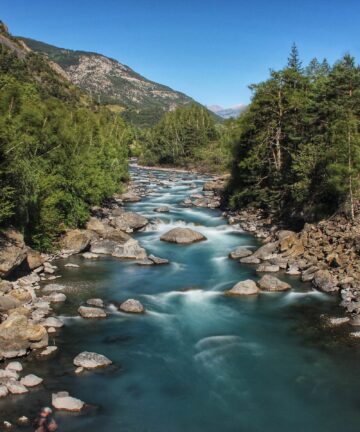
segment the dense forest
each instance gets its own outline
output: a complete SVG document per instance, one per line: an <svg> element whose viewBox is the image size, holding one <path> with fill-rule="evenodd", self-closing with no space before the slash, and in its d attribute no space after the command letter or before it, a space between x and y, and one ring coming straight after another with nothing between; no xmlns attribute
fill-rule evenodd
<svg viewBox="0 0 360 432"><path fill-rule="evenodd" d="M14 226L23 232L28 243L42 250L49 250L54 240L66 227L75 227L83 225L89 216L90 206L99 204L119 190L122 181L127 178L127 165L128 149L133 132L118 115L96 105L91 98L64 80L45 59L32 52L24 53L20 44L15 51L7 48L3 43L0 47L0 223L2 227ZM2 27L1 32L11 43L18 44L16 40L7 34L6 28Z"/></svg>
<svg viewBox="0 0 360 432"><path fill-rule="evenodd" d="M153 127L144 132L139 140L139 145L135 152L140 158L141 163L149 165L157 165L178 166L208 171L222 172L228 169L231 156L231 145L234 139L234 131L237 127L232 120L221 123L216 122L210 112L200 105L194 104L186 107L181 107L168 113Z"/></svg>
<svg viewBox="0 0 360 432"><path fill-rule="evenodd" d="M326 60L313 59L308 66L304 67L299 59L297 49L294 45L285 68L279 71L271 71L269 80L252 86L253 96L250 106L237 122L239 134L233 145L233 158L232 175L227 192L227 204L234 208L252 205L277 214L283 218L304 221L316 220L322 217L329 216L339 210L345 211L350 217L354 217L359 196L360 154L359 122L360 118L360 70L351 56L346 55L331 67Z"/></svg>

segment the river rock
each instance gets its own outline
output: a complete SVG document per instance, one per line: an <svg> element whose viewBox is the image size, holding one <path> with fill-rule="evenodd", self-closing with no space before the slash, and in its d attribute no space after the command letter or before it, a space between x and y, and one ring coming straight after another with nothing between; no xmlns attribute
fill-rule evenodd
<svg viewBox="0 0 360 432"><path fill-rule="evenodd" d="M0 283L0 293L6 294L10 292L12 290L13 286L13 284L9 281L5 280L1 280Z"/></svg>
<svg viewBox="0 0 360 432"><path fill-rule="evenodd" d="M129 259L135 259L139 260L147 258L147 254L144 248L142 248L136 240L132 239L131 239L122 245L118 245L112 254L112 256L120 258Z"/></svg>
<svg viewBox="0 0 360 432"><path fill-rule="evenodd" d="M83 408L85 404L80 400L70 396L68 392L57 392L59 393L52 394L52 405L55 409L65 411L76 412L80 412Z"/></svg>
<svg viewBox="0 0 360 432"><path fill-rule="evenodd" d="M242 246L238 246L234 251L230 252L229 256L230 258L235 260L246 257L250 256L253 252L246 248Z"/></svg>
<svg viewBox="0 0 360 432"><path fill-rule="evenodd" d="M71 263L66 263L64 267L71 268L79 268L79 265Z"/></svg>
<svg viewBox="0 0 360 432"><path fill-rule="evenodd" d="M64 323L60 318L54 317L47 317L42 323L43 326L46 327L50 327L59 328L63 327Z"/></svg>
<svg viewBox="0 0 360 432"><path fill-rule="evenodd" d="M141 198L137 195L134 193L130 192L126 192L119 196L120 199L125 202L137 202L141 200Z"/></svg>
<svg viewBox="0 0 360 432"><path fill-rule="evenodd" d="M166 213L170 211L170 208L167 206L161 206L159 207L154 209L154 212L161 213Z"/></svg>
<svg viewBox="0 0 360 432"><path fill-rule="evenodd" d="M248 280L241 281L237 283L234 287L227 291L226 290L226 295L242 295L240 296L247 295L255 295L259 293L259 289L256 284L253 280L248 279Z"/></svg>
<svg viewBox="0 0 360 432"><path fill-rule="evenodd" d="M252 256L245 257L240 259L240 263L249 264L258 264L260 263L260 259L255 256L251 255Z"/></svg>
<svg viewBox="0 0 360 432"><path fill-rule="evenodd" d="M90 306L95 306L93 307L103 308L104 306L104 301L100 298L93 298L89 299L85 302Z"/></svg>
<svg viewBox="0 0 360 432"><path fill-rule="evenodd" d="M271 275L264 275L260 280L258 283L261 289L267 291L284 291L290 289L291 287L290 285Z"/></svg>
<svg viewBox="0 0 360 432"><path fill-rule="evenodd" d="M7 388L11 394L16 394L16 395L20 394L24 394L28 392L28 389L22 384L14 380L11 380L6 384Z"/></svg>
<svg viewBox="0 0 360 432"><path fill-rule="evenodd" d="M280 271L280 267L278 265L264 264L260 264L256 270L258 272L278 272Z"/></svg>
<svg viewBox="0 0 360 432"><path fill-rule="evenodd" d="M94 259L98 258L98 255L94 253L90 252L86 252L81 255L86 259Z"/></svg>
<svg viewBox="0 0 360 432"><path fill-rule="evenodd" d="M68 230L61 240L61 245L64 250L71 253L79 253L84 251L89 248L90 242L96 238L96 236L93 232L86 230L82 230L77 229L73 230Z"/></svg>
<svg viewBox="0 0 360 432"><path fill-rule="evenodd" d="M262 246L254 252L253 257L259 258L261 260L268 260L272 257L276 250L278 246L278 242L271 242Z"/></svg>
<svg viewBox="0 0 360 432"><path fill-rule="evenodd" d="M26 387L34 387L40 385L43 381L43 379L33 374L29 374L22 378L21 377L20 383Z"/></svg>
<svg viewBox="0 0 360 432"><path fill-rule="evenodd" d="M8 295L2 295L4 296L0 296L0 312L5 312L16 308L20 306L20 302L12 296Z"/></svg>
<svg viewBox="0 0 360 432"><path fill-rule="evenodd" d="M111 255L112 255L118 245L118 243L112 240L104 239L105 240L100 240L96 241L91 244L91 248L90 250L92 254L96 254L96 257L98 254Z"/></svg>
<svg viewBox="0 0 360 432"><path fill-rule="evenodd" d="M78 309L78 313L84 318L90 319L97 318L105 318L107 317L107 313L102 309L101 308L84 306L80 306Z"/></svg>
<svg viewBox="0 0 360 432"><path fill-rule="evenodd" d="M150 260L156 265L160 265L169 264L169 260L157 257L153 255L149 255L149 260Z"/></svg>
<svg viewBox="0 0 360 432"><path fill-rule="evenodd" d="M50 355L54 353L58 350L58 347L56 346L49 346L42 351L41 351L39 355L42 357L45 357Z"/></svg>
<svg viewBox="0 0 360 432"><path fill-rule="evenodd" d="M7 387L5 385L1 384L0 385L0 398L6 397L8 395L9 391Z"/></svg>
<svg viewBox="0 0 360 432"><path fill-rule="evenodd" d="M106 367L112 364L112 361L104 355L92 352L82 352L75 357L73 361L74 365L78 367L82 367L86 369L93 369L97 368Z"/></svg>
<svg viewBox="0 0 360 432"><path fill-rule="evenodd" d="M45 293L48 293L64 291L67 288L63 285L54 283L50 283L50 284L45 285L43 289L41 290Z"/></svg>
<svg viewBox="0 0 360 432"><path fill-rule="evenodd" d="M140 314L145 312L144 306L137 300L133 299L128 299L120 305L119 309L124 312L131 313L136 313Z"/></svg>
<svg viewBox="0 0 360 432"><path fill-rule="evenodd" d="M45 260L39 252L27 247L27 255L26 259L29 270L33 270L42 266Z"/></svg>
<svg viewBox="0 0 360 432"><path fill-rule="evenodd" d="M12 229L9 229L4 231L0 232L0 277L8 276L12 271L16 268L26 259L27 251L22 234Z"/></svg>
<svg viewBox="0 0 360 432"><path fill-rule="evenodd" d="M329 271L327 270L318 270L314 275L313 281L312 281L315 288L326 293L338 291L339 289L336 282Z"/></svg>
<svg viewBox="0 0 360 432"><path fill-rule="evenodd" d="M48 344L48 335L44 326L31 323L26 316L17 313L13 313L2 323L0 325L0 358L12 358L26 354L27 349L36 348L40 344Z"/></svg>
<svg viewBox="0 0 360 432"><path fill-rule="evenodd" d="M124 231L137 230L142 228L148 224L148 219L136 213L132 212L125 212L111 220L111 225L118 229Z"/></svg>
<svg viewBox="0 0 360 432"><path fill-rule="evenodd" d="M6 366L6 370L9 370L17 372L21 372L23 369L23 367L21 363L16 361L17 362L13 361L15 362L11 362Z"/></svg>
<svg viewBox="0 0 360 432"><path fill-rule="evenodd" d="M180 244L188 244L201 241L207 240L205 236L198 232L188 228L174 228L169 231L161 236L159 240Z"/></svg>
<svg viewBox="0 0 360 432"><path fill-rule="evenodd" d="M60 303L65 302L67 298L65 294L57 292L53 292L46 298L52 303Z"/></svg>
<svg viewBox="0 0 360 432"><path fill-rule="evenodd" d="M151 260L147 258L140 260L137 261L137 265L142 266L150 266L154 265L154 262Z"/></svg>

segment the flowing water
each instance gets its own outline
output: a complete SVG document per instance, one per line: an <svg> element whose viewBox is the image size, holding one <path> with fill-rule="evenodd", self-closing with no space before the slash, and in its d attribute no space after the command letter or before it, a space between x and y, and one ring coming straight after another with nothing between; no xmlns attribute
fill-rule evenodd
<svg viewBox="0 0 360 432"><path fill-rule="evenodd" d="M225 297L222 292L241 280L258 277L253 266L242 265L227 258L228 253L237 246L258 247L257 241L238 227L228 225L219 211L181 207L180 201L190 194L200 191L205 179L183 174L170 174L177 177L177 182L168 182L169 173L153 171L165 184L150 184L152 192L140 202L126 207L153 219L160 218L161 222L151 230L135 235L148 252L170 260L171 265L146 267L106 257L94 261L72 256L69 261L80 265L80 269L64 268L65 261L58 261L62 276L61 283L67 286L68 303L58 310L67 323L53 342L60 347L54 358L39 361L30 356L26 361L26 372L33 372L45 378L44 386L25 396L14 396L0 402L0 408L5 418L14 418L15 413L33 415L42 404L49 404L50 391L65 390L91 405L83 414L56 414L62 431L177 432L222 432L355 431L360 421L360 354L356 344L347 342L339 330L322 330L319 318L321 313L338 313L335 299L315 291L294 277L279 276L292 284L293 289L285 293L262 294L255 298ZM105 370L75 376L72 358L84 349L104 354L113 360L115 366ZM175 226L189 226L203 233L208 241L185 246L160 242L160 235ZM97 321L82 320L75 311L82 301L98 296L115 306L108 307L109 318ZM148 311L140 317L117 312L116 304L128 298L140 299ZM141 183L147 175L145 171L133 169L134 180ZM171 206L170 214L157 214L152 210L162 205Z"/></svg>

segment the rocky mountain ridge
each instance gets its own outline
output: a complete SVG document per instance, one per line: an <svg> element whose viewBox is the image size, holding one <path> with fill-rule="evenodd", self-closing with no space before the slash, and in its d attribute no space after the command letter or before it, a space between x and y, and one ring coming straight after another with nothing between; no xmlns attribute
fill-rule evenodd
<svg viewBox="0 0 360 432"><path fill-rule="evenodd" d="M66 73L71 82L92 95L99 103L108 105L110 109L124 113L125 118L139 125L150 125L159 120L164 113L176 109L177 107L195 103L193 99L183 93L174 90L168 87L149 80L136 72L132 69L116 60L94 52L78 51L56 47L36 40L20 37L19 39L34 51L43 54L62 68Z"/></svg>

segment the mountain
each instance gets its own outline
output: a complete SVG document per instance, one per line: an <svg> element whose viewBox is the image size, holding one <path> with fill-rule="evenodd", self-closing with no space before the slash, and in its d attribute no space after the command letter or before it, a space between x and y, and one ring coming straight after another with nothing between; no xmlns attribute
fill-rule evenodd
<svg viewBox="0 0 360 432"><path fill-rule="evenodd" d="M224 108L218 105L212 105L207 107L208 109L217 115L225 119L234 118L238 117L246 108L246 104L241 104L228 108Z"/></svg>
<svg viewBox="0 0 360 432"><path fill-rule="evenodd" d="M180 106L195 103L192 98L167 86L148 80L127 66L116 60L94 52L76 51L57 47L28 38L20 37L23 42L34 51L45 55L52 61L59 65L66 73L71 82L89 93L99 102L107 105L112 110L120 113L128 120L140 126L148 126L157 122L166 112L171 111Z"/></svg>

